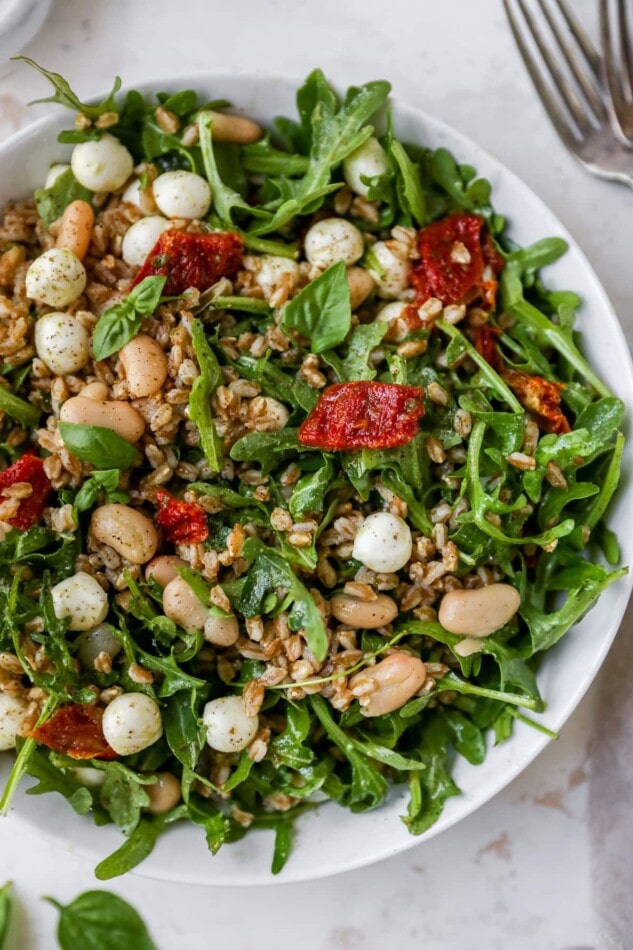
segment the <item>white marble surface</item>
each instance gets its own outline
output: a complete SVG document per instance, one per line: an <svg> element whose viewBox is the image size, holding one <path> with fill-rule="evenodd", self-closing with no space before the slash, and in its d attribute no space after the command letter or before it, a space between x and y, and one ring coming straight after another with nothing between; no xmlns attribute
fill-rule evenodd
<svg viewBox="0 0 633 950"><path fill-rule="evenodd" d="M515 52L499 0L446 0L442 3L406 0L242 0L238 5L185 0L169 5L147 0L55 0L48 21L24 52L66 76L85 97L106 87L115 73L122 73L125 82L212 68L302 75L317 63L341 83L385 76L399 96L434 113L479 141L522 177L545 199L583 247L604 283L632 339L630 249L633 245L633 194L624 187L591 181L564 151L547 122ZM156 883L134 875L109 885L143 912L160 950L184 950L200 939L241 950L301 947L305 950L390 950L423 947L427 950L536 950L583 950L606 947L592 908L592 853L590 843L589 789L592 744L599 738L603 707L597 705L619 672L624 630L600 677L560 736L518 780L480 811L439 838L377 866L321 882L248 890L213 890ZM54 947L55 912L38 898L47 893L65 902L94 884L90 863L27 832L11 817L0 824L0 880L13 879L19 905L8 950L47 950ZM27 100L46 93L39 78L17 64L0 65L0 139L27 123L47 107L25 108ZM574 7L589 23L596 12L593 0L575 0ZM617 772L617 759L603 759L600 766Z"/></svg>

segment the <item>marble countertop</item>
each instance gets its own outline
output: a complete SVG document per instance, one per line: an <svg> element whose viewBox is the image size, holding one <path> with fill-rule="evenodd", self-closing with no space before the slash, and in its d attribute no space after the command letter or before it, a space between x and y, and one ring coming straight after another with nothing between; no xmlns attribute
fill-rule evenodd
<svg viewBox="0 0 633 950"><path fill-rule="evenodd" d="M170 6L144 0L54 0L47 23L23 52L64 75L85 98L109 86L114 73L122 73L125 84L160 76L175 80L179 73L215 68L301 75L317 64L342 84L384 76L392 81L396 95L435 114L478 141L533 187L566 225L595 266L631 339L632 330L630 253L633 246L633 195L624 187L591 180L564 151L546 119L513 46L500 0L446 0L442 3L374 0L244 0L238 5L185 0ZM597 887L591 832L596 805L590 793L592 769L616 767L596 758L596 706L617 681L625 656L627 630L623 629L602 673L559 737L520 777L485 807L440 837L378 865L329 880L264 889L207 889L170 885L131 875L108 884L142 912L160 950L184 950L206 936L216 945L251 950L301 946L303 950L387 950L423 947L427 950L536 950L627 950L603 939L591 902ZM64 903L94 884L91 863L28 832L11 817L0 824L0 880L13 879L17 906L9 950L47 950L54 947L55 910L38 899L48 893ZM15 63L0 65L0 140L44 112L45 106L25 107L28 100L46 93L39 77ZM597 5L591 0L575 0L574 9L590 24Z"/></svg>

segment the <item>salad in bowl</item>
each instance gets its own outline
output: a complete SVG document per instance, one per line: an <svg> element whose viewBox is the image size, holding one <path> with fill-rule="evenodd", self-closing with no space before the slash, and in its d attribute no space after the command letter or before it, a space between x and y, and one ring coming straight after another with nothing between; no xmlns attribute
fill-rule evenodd
<svg viewBox="0 0 633 950"><path fill-rule="evenodd" d="M539 661L625 572L605 515L620 478L623 405L582 355L573 323L580 299L572 292L548 289L539 272L567 251L558 237L518 248L491 202L491 185L444 149L399 141L391 119L386 81L369 82L340 98L317 69L297 91L297 118L279 118L271 129L189 89L147 97L136 91L85 105L60 76L31 63L52 81L55 100L76 113L59 141L72 148L69 163L52 163L42 187L6 206L0 227L0 459L0 749L16 757L0 804L5 813L24 773L38 779L32 793L58 792L79 814L119 826L127 840L96 868L100 879L122 874L147 857L161 833L176 821L199 825L212 853L258 828L274 828L273 873L285 865L297 817L332 800L356 814L381 807L394 785L408 784L409 802L403 821L414 836L426 832L459 789L451 775L455 753L476 765L522 721L547 730L534 716L546 708L535 677Z"/></svg>

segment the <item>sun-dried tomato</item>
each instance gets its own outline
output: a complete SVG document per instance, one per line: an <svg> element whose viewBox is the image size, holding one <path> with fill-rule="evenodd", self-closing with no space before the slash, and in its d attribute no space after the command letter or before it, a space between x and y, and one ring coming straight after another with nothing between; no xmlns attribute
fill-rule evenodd
<svg viewBox="0 0 633 950"><path fill-rule="evenodd" d="M108 744L103 733L102 724L103 710L99 707L82 704L69 704L61 707L45 722L31 731L30 736L55 751L75 759L87 759L91 758L112 759L116 757L116 753Z"/></svg>
<svg viewBox="0 0 633 950"><path fill-rule="evenodd" d="M244 246L241 236L231 232L220 232L205 234L189 234L171 228L161 234L135 278L133 287L149 276L164 276L168 278L163 291L164 295L180 295L191 287L203 292L223 277L234 278L241 266Z"/></svg>
<svg viewBox="0 0 633 950"><path fill-rule="evenodd" d="M412 267L411 282L417 292L417 300L421 303L431 297L437 297L445 305L469 303L479 300L488 307L494 307L497 285L497 281L492 278L485 279L484 271L487 265L495 276L503 267L503 260L496 250L494 243L484 227L484 220L480 216L457 213L424 227L418 234L419 262Z"/></svg>
<svg viewBox="0 0 633 950"><path fill-rule="evenodd" d="M156 493L158 508L156 519L157 523L163 530L167 540L175 544L201 543L209 536L209 530L206 513L201 506L193 502L185 502L177 499L164 489L159 489Z"/></svg>
<svg viewBox="0 0 633 950"><path fill-rule="evenodd" d="M562 392L565 388L564 384L547 380L539 376L534 376L508 369L503 369L501 373L502 378L517 396L522 406L533 413L540 428L548 433L561 434L569 432L571 428L567 419L561 410L560 405Z"/></svg>
<svg viewBox="0 0 633 950"><path fill-rule="evenodd" d="M502 334L500 329L488 323L486 323L473 329L473 339L475 347L479 353L483 356L493 369L498 372L503 368L504 364L503 359L499 353L496 344L496 340Z"/></svg>
<svg viewBox="0 0 633 950"><path fill-rule="evenodd" d="M19 506L16 514L5 519L7 523L20 530L24 531L41 521L47 501L52 490L52 485L44 470L42 459L32 454L25 454L6 470L0 474L0 493L18 483L27 483L32 487L32 494L20 500Z"/></svg>
<svg viewBox="0 0 633 950"><path fill-rule="evenodd" d="M419 430L418 422L424 413L422 388L395 384L359 381L328 386L322 393L317 404L299 429L298 440L304 445L331 451L340 451L360 449L384 449L404 445L411 441Z"/></svg>

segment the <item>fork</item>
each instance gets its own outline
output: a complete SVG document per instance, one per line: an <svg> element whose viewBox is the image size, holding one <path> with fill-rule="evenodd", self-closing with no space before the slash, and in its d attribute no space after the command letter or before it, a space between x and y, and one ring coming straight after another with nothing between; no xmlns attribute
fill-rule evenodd
<svg viewBox="0 0 633 950"><path fill-rule="evenodd" d="M621 137L615 132L612 122L629 113L633 133L633 109L628 96L630 89L622 85L613 52L615 30L607 10L607 0L601 0L603 35L609 37L610 79L608 66L604 72L602 60L585 31L565 0L536 0L528 5L527 0L504 0L506 13L519 50L540 98L558 134L570 152L592 175L633 185L633 151ZM611 101L611 83L616 91L616 98ZM617 0L621 7L624 0Z"/></svg>
<svg viewBox="0 0 633 950"><path fill-rule="evenodd" d="M633 139L633 53L629 23L624 0L616 0L617 18L615 20L614 5L607 0L600 0L600 28L605 80L609 90L612 108L612 116L618 130L630 144Z"/></svg>

